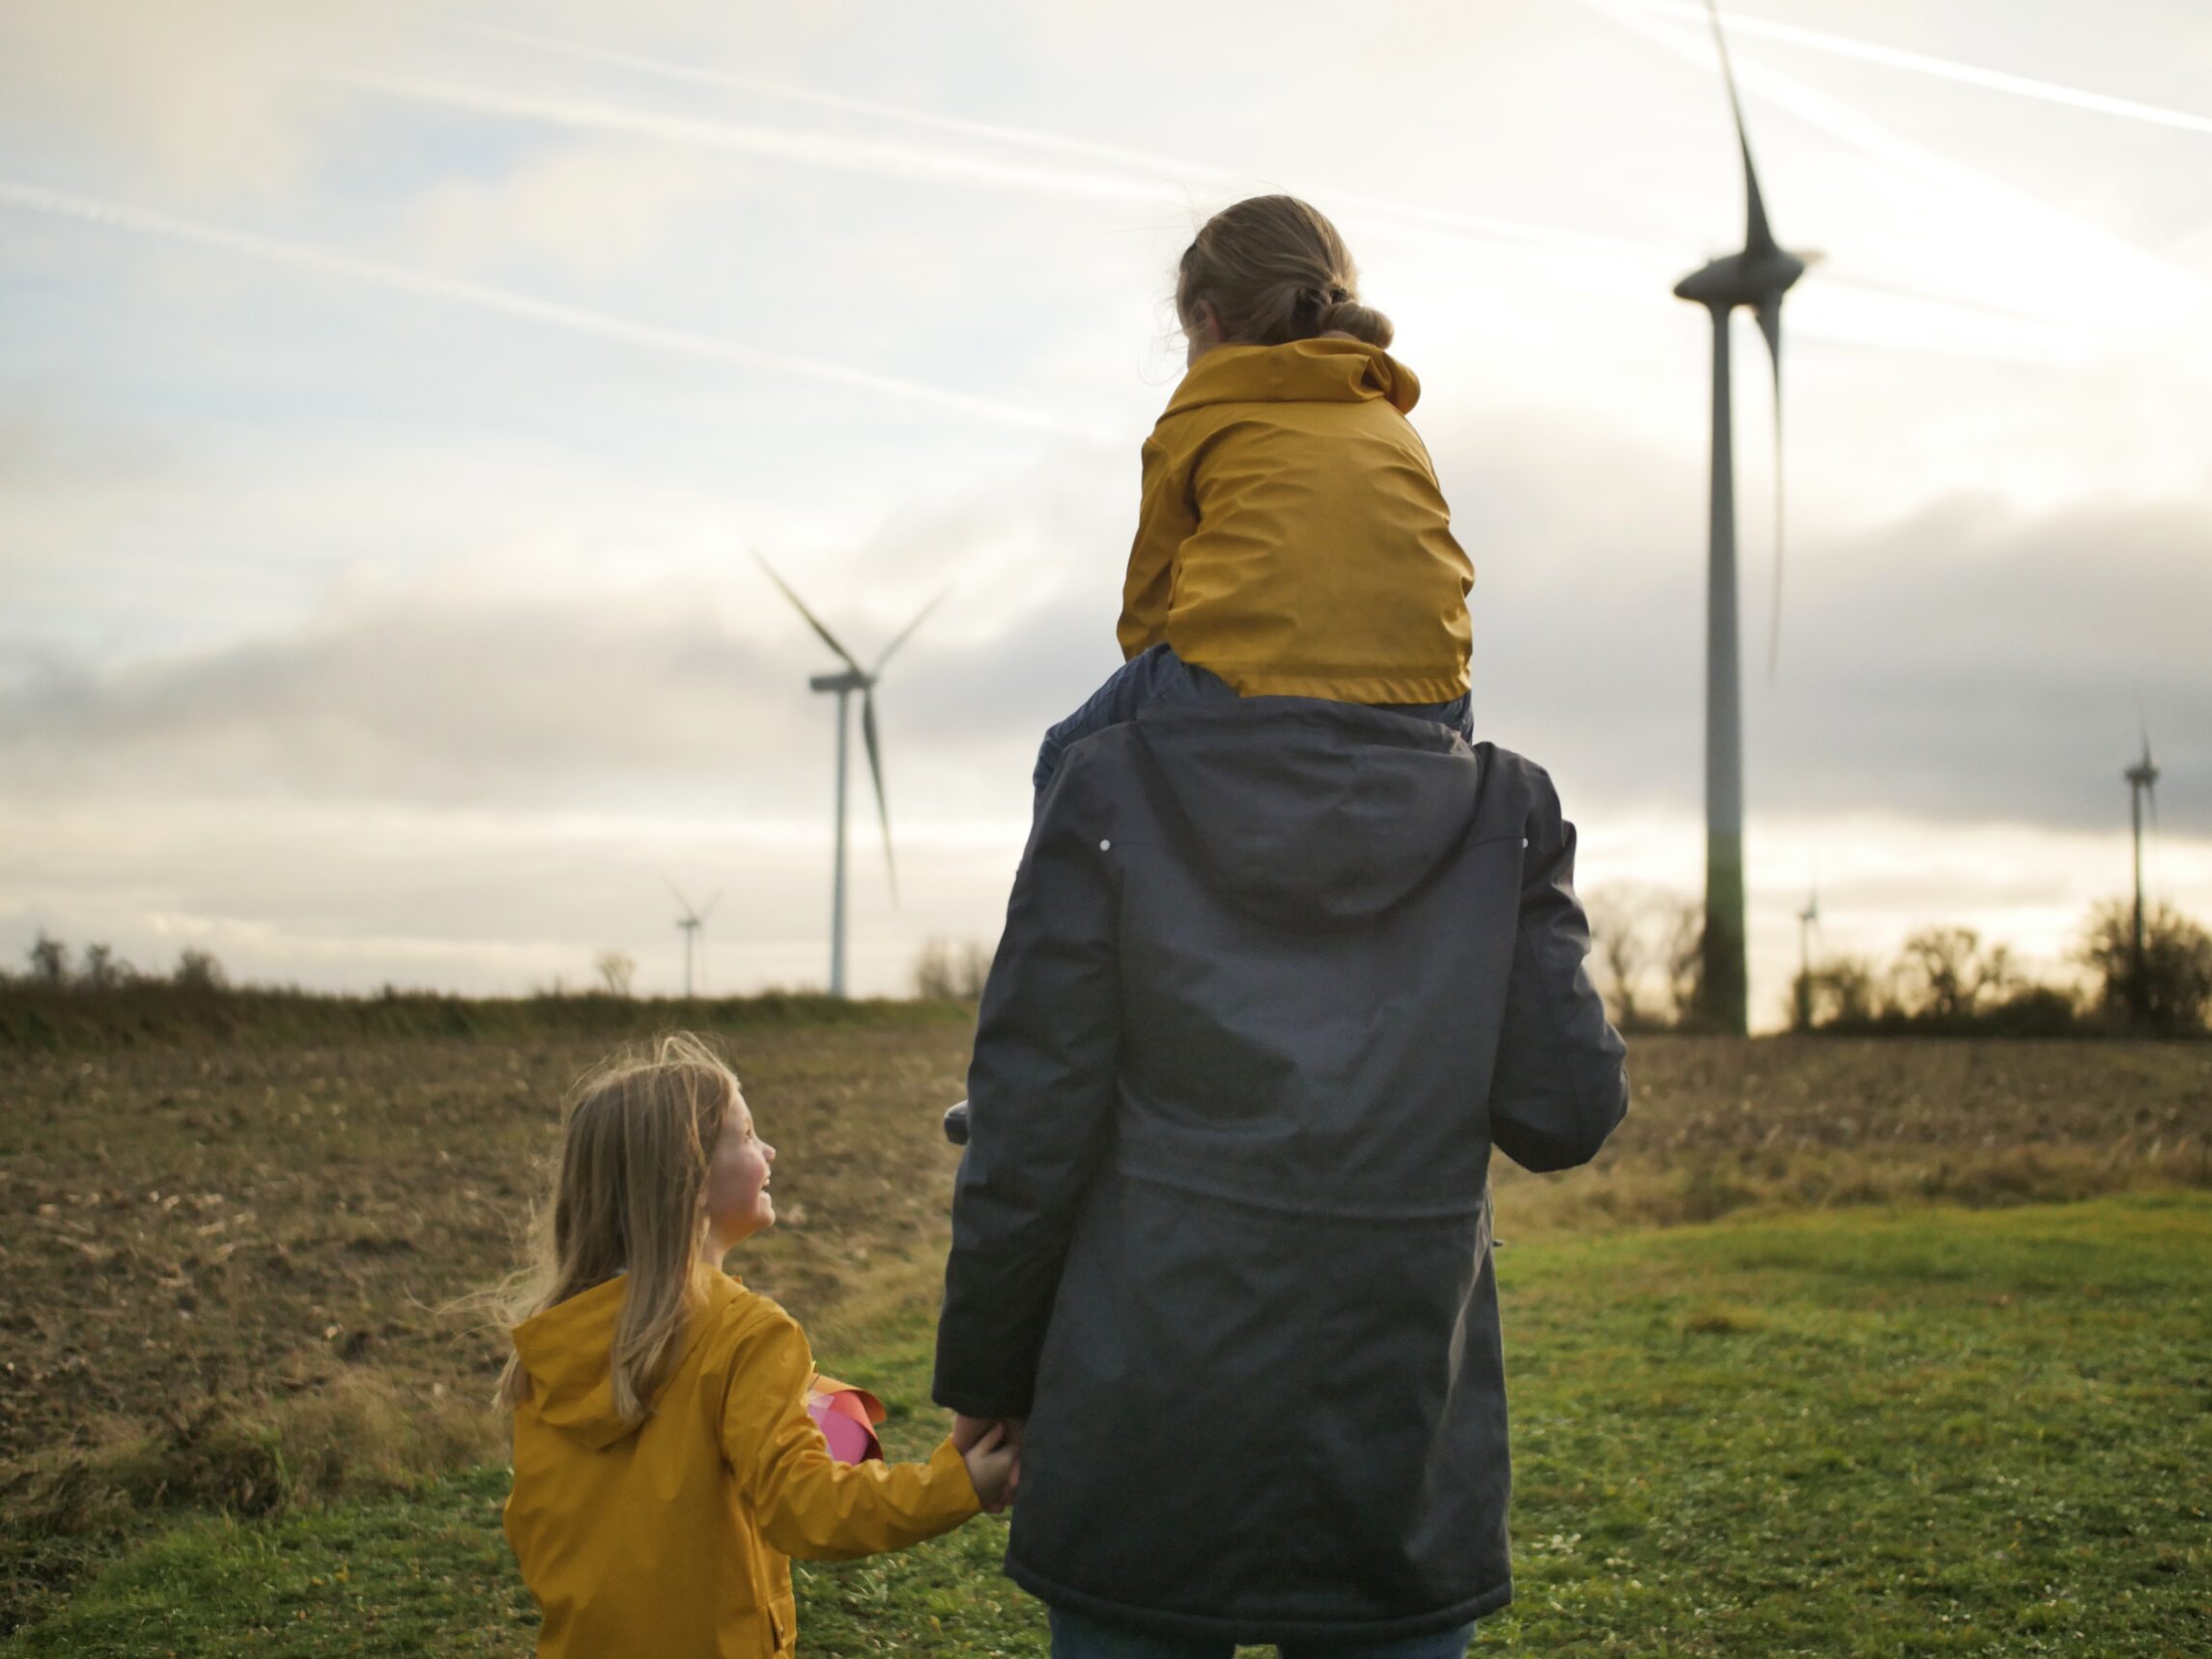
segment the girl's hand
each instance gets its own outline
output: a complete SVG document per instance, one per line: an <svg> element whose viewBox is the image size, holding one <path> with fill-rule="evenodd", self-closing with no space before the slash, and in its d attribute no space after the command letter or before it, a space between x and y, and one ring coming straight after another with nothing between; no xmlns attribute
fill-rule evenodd
<svg viewBox="0 0 2212 1659"><path fill-rule="evenodd" d="M1018 1464L1019 1444L1005 1422L993 1422L984 1432L962 1451L963 1460L985 1513L1002 1513L1009 1499Z"/></svg>

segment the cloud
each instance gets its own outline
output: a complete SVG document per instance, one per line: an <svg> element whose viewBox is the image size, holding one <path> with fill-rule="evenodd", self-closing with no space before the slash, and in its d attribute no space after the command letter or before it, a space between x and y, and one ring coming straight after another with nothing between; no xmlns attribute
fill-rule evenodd
<svg viewBox="0 0 2212 1659"><path fill-rule="evenodd" d="M10 771L57 795L252 790L411 806L563 807L617 802L757 815L824 788L831 707L802 682L835 665L766 580L735 560L604 589L542 579L543 555L516 545L471 566L341 591L310 623L184 660L20 664L0 748ZM1764 680L1764 528L1745 521L1743 585L1749 797L1754 812L1891 811L1931 819L2087 828L2112 822L2140 696L2169 771L2165 821L2179 833L2212 830L2212 670L2202 651L2201 618L2212 613L2212 514L2199 503L2091 503L2035 517L1965 496L1844 537L1808 535L1795 551L1778 679ZM1480 728L1550 765L1585 802L1694 812L1700 796L1704 576L1697 494L1663 457L1526 423L1434 436L1478 571L1474 677ZM1019 815L1035 737L1107 672L1128 504L1114 478L1065 459L886 529L853 556L786 570L803 596L865 661L949 578L955 593L899 655L882 692L894 814L909 822Z"/></svg>
<svg viewBox="0 0 2212 1659"><path fill-rule="evenodd" d="M239 188L270 194L298 183L313 147L315 129L306 115L284 96L295 63L310 55L353 59L371 51L404 16L368 0L195 0L189 5L148 4L143 0L15 0L0 29L8 47L10 114L34 118L49 132L71 132L102 151L147 165L179 186L217 191Z"/></svg>
<svg viewBox="0 0 2212 1659"><path fill-rule="evenodd" d="M702 211L727 182L725 171L699 157L666 152L640 155L633 145L583 143L526 159L499 180L449 177L426 186L413 207L423 247L441 267L470 268L495 264L517 255L535 265L543 255L588 278L602 280L668 251L682 240L684 221Z"/></svg>

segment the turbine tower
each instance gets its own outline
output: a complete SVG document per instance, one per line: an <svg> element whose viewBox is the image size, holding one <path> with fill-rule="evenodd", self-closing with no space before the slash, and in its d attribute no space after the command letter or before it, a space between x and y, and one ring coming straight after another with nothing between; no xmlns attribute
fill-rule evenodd
<svg viewBox="0 0 2212 1659"><path fill-rule="evenodd" d="M723 893L719 888L703 909L695 909L670 881L669 889L676 898L683 913L675 924L683 935L685 963L684 995L688 1002L694 993L694 951L695 943Z"/></svg>
<svg viewBox="0 0 2212 1659"><path fill-rule="evenodd" d="M1699 1005L1700 1024L1740 1036L1747 1032L1747 972L1743 826L1742 721L1731 417L1730 322L1738 305L1752 309L1771 354L1775 403L1775 570L1773 628L1770 643L1770 674L1778 643L1781 563L1781 501L1780 308L1783 295L1804 272L1808 261L1779 247L1769 227L1716 8L1708 0L1744 162L1747 213L1744 250L1716 259L1678 283L1675 295L1707 307L1714 325L1713 409L1706 692L1705 800L1707 826L1706 893Z"/></svg>
<svg viewBox="0 0 2212 1659"><path fill-rule="evenodd" d="M862 733L877 802L893 902L898 899L872 693L889 660L946 596L943 592L929 602L885 647L871 667L865 669L765 560L756 553L755 560L816 633L846 665L841 672L810 677L811 690L837 695L835 830L829 995L841 998L846 995L846 808L848 763L848 701L856 693L860 694Z"/></svg>
<svg viewBox="0 0 2212 1659"><path fill-rule="evenodd" d="M2146 985L2143 858L2144 805L2147 798L2152 825L2156 825L2155 784L2161 773L2154 761L2145 724L2142 731L2141 759L2122 773L2130 787L2134 856L2134 897L2131 964L2131 999L2139 1019L2146 1013Z"/></svg>

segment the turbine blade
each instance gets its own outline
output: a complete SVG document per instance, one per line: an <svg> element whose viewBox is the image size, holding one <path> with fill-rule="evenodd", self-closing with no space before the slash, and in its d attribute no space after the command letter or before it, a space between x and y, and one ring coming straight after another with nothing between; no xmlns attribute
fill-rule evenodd
<svg viewBox="0 0 2212 1659"><path fill-rule="evenodd" d="M670 880L664 878L665 884L675 897L684 913L684 921L688 922L695 918L695 913L692 905Z"/></svg>
<svg viewBox="0 0 2212 1659"><path fill-rule="evenodd" d="M950 596L952 588L949 586L926 604L919 613L885 647L868 672L872 675L879 674L892 656L919 627L922 621Z"/></svg>
<svg viewBox="0 0 2212 1659"><path fill-rule="evenodd" d="M794 605L821 639L851 668L861 672L858 661L810 610L762 555L755 551L753 557L774 583Z"/></svg>
<svg viewBox="0 0 2212 1659"><path fill-rule="evenodd" d="M698 922L702 927L718 904L724 889L718 888L715 893L697 914Z"/></svg>
<svg viewBox="0 0 2212 1659"><path fill-rule="evenodd" d="M1747 214L1745 251L1754 254L1774 252L1777 246L1769 227L1751 155L1744 120L1716 0L1708 0L1708 7L1721 61L1744 166Z"/></svg>
<svg viewBox="0 0 2212 1659"><path fill-rule="evenodd" d="M1774 560L1768 665L1768 679L1774 679L1778 663L1779 630L1781 625L1784 566L1784 513L1783 409L1781 388L1781 295L1772 293L1757 307L1757 322L1769 347L1772 372L1774 418Z"/></svg>
<svg viewBox="0 0 2212 1659"><path fill-rule="evenodd" d="M878 738L871 689L863 693L862 730L878 807L887 863L894 905L898 902L895 863L893 858Z"/></svg>

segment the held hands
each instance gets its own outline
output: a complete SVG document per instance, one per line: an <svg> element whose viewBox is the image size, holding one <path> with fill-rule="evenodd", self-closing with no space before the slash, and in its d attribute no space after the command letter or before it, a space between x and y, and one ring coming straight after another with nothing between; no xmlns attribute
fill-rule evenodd
<svg viewBox="0 0 2212 1659"><path fill-rule="evenodd" d="M1014 1500L1019 1475L1019 1460L1024 1419L984 1419L956 1415L950 1437L955 1449L959 1451L986 1513L1001 1514Z"/></svg>

